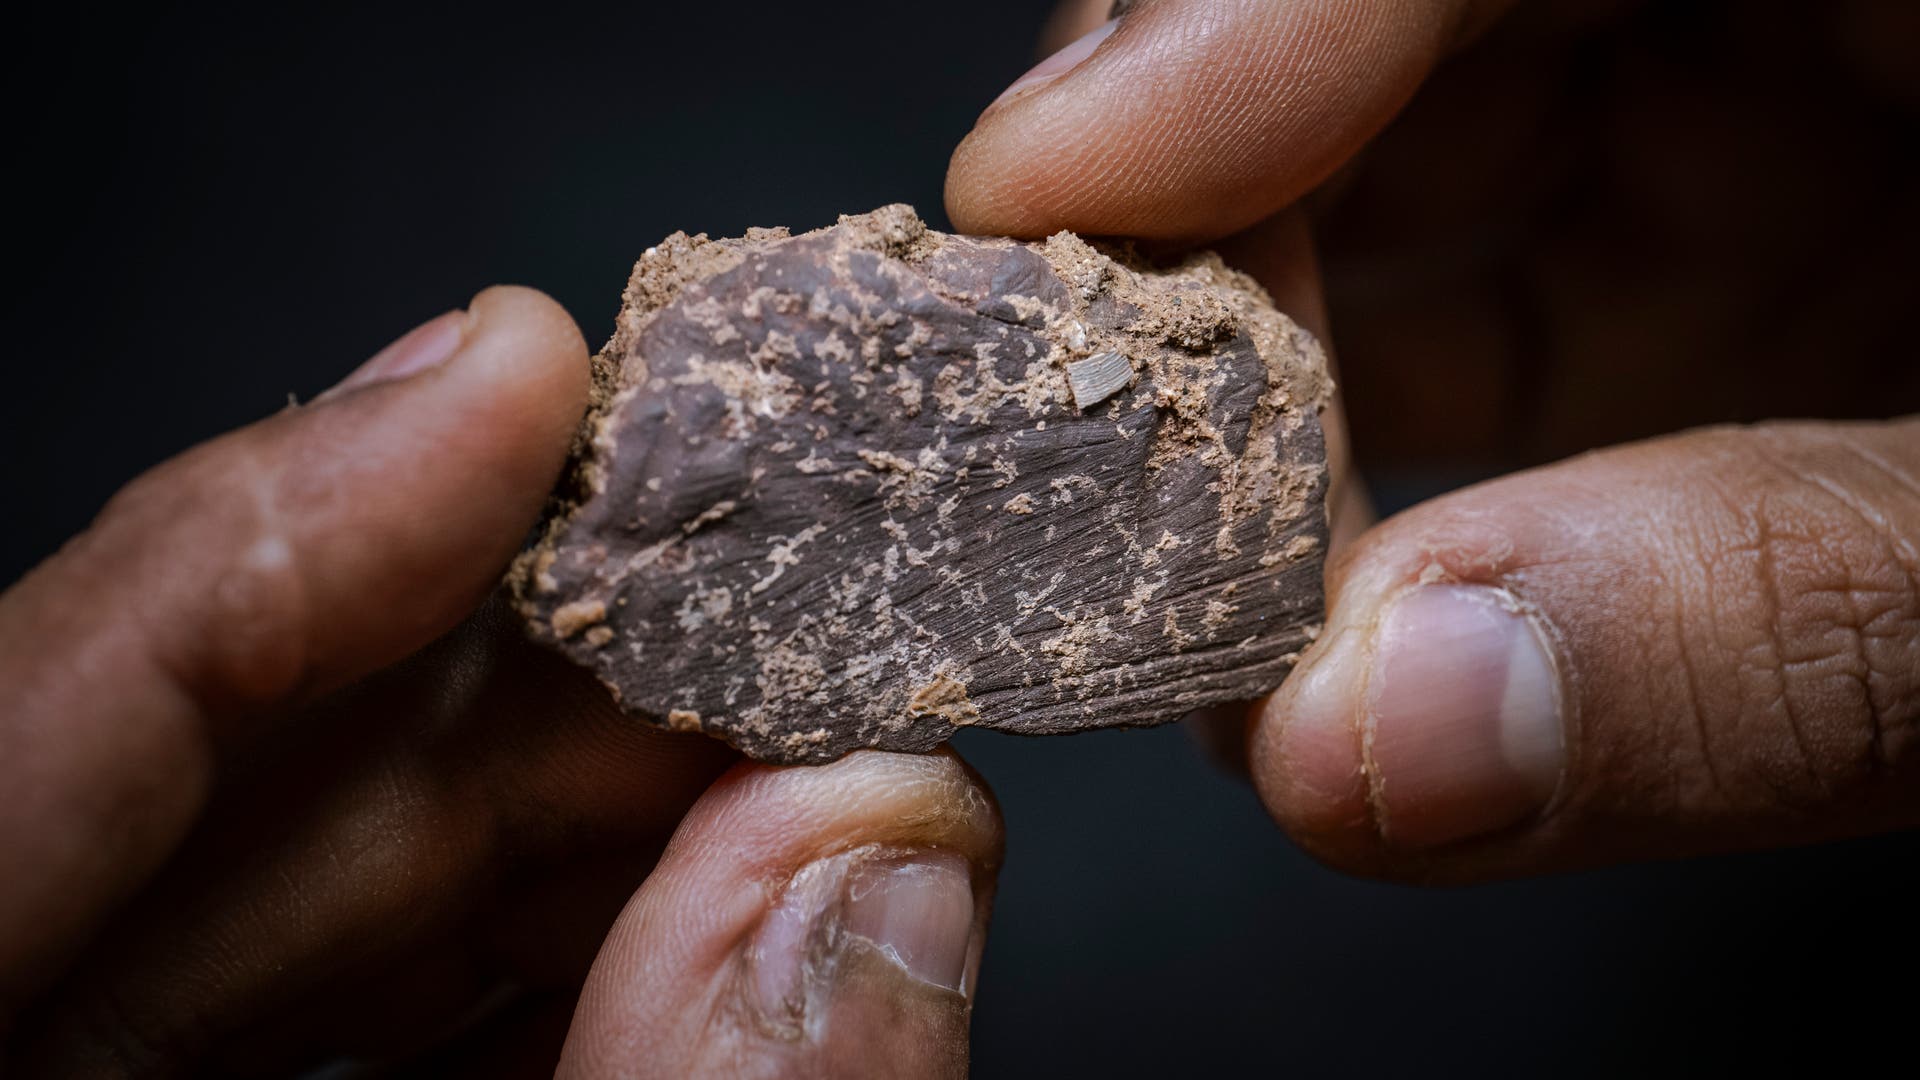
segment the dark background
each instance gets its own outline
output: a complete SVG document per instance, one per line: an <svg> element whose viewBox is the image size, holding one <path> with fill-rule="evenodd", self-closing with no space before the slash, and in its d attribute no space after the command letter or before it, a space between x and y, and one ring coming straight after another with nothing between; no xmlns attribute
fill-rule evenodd
<svg viewBox="0 0 1920 1080"><path fill-rule="evenodd" d="M841 213L907 200L938 225L945 160L976 114L1028 61L1047 6L1038 0L913 4L876 2L303 8L274 6L219 13L153 6L110 19L88 10L13 38L6 73L12 155L4 338L10 350L0 408L0 582L14 579L85 523L110 492L146 466L198 440L315 394L405 329L496 281L537 285L564 303L595 342L608 332L628 268L641 249L675 229L733 235L750 225L822 226ZM1599 1073L1662 1065L1692 1069L1911 1044L1915 1013L1915 841L1908 837L1440 892L1354 881L1321 869L1284 842L1245 786L1216 772L1178 727L1059 740L960 739L1004 801L1011 841L975 1022L975 1072L984 1076L1270 1073ZM1485 456L1384 464L1384 500L1395 505L1503 463Z"/></svg>

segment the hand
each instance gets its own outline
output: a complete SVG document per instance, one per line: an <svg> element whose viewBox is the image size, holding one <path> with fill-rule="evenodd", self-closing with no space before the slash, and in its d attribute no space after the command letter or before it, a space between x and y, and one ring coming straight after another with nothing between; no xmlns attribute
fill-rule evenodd
<svg viewBox="0 0 1920 1080"><path fill-rule="evenodd" d="M399 1062L428 1075L568 1075L964 1074L970 996L1000 849L999 816L983 786L955 757L857 754L826 768L781 770L742 763L711 739L663 734L613 712L602 689L563 660L524 645L513 621L486 598L543 507L587 400L587 363L581 336L557 305L530 290L495 289L406 335L319 399L198 447L128 485L88 530L0 599L0 1073L38 1075L297 1071L343 1057Z"/></svg>
<svg viewBox="0 0 1920 1080"><path fill-rule="evenodd" d="M1538 459L1713 416L1897 409L1920 388L1899 321L1916 219L1864 117L1913 99L1912 69L1872 20L1899 18L1892 5L1852 4L1772 16L1721 4L1718 21L1628 3L1527 7L1443 72L1369 154L1357 157L1444 58L1484 30L1506 4L1367 0L1145 0L1105 27L1105 2L1067 4L1055 24L1062 40L1095 29L989 109L953 158L947 204L961 230L1039 235L1062 228L1175 243L1216 240L1323 339L1329 326L1299 201L1323 215L1335 281L1353 284L1335 332L1359 445ZM1604 450L1435 499L1348 544L1330 571L1328 628L1285 686L1246 718L1243 743L1254 780L1280 824L1323 859L1358 872L1422 880L1486 879L1615 861L1810 841L1915 825L1920 809L1920 418L1876 423L1777 423L1708 430ZM1365 523L1358 483L1339 477L1336 542ZM1685 56L1669 62L1646 36L1663 19L1684 24ZM1771 91L1781 49L1802 73L1789 103Z"/></svg>

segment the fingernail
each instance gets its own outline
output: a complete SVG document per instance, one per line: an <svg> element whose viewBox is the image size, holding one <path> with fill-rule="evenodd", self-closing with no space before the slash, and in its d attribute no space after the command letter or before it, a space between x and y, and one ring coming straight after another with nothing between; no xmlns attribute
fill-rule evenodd
<svg viewBox="0 0 1920 1080"><path fill-rule="evenodd" d="M464 338L469 320L468 312L455 309L418 326L374 355L339 383L321 395L323 399L371 385L408 378L443 364L457 352Z"/></svg>
<svg viewBox="0 0 1920 1080"><path fill-rule="evenodd" d="M976 907L969 864L956 853L929 851L895 856L856 851L824 859L798 872L762 922L752 949L752 985L761 1014L778 1028L818 1041L835 1015L849 1016L870 1010L875 999L936 996L964 1005L972 959Z"/></svg>
<svg viewBox="0 0 1920 1080"><path fill-rule="evenodd" d="M1082 62L1115 30L1121 20L1114 18L1071 43L1042 61L1014 82L996 98L994 104L999 104L1017 93L1056 79Z"/></svg>
<svg viewBox="0 0 1920 1080"><path fill-rule="evenodd" d="M1480 586L1428 585L1414 588L1393 601L1377 625L1365 700L1362 737L1373 803L1382 833L1396 847L1427 848L1508 828L1538 813L1555 793L1564 763L1564 730L1557 673L1545 636L1509 593Z"/></svg>
<svg viewBox="0 0 1920 1080"><path fill-rule="evenodd" d="M865 864L853 873L848 884L845 929L864 939L915 979L963 994L975 909L969 865L958 855L935 852L904 859Z"/></svg>

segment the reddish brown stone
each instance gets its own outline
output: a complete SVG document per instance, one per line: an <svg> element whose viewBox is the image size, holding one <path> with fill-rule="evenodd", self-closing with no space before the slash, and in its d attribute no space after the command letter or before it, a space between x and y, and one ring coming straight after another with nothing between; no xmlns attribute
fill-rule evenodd
<svg viewBox="0 0 1920 1080"><path fill-rule="evenodd" d="M518 604L535 634L596 672L629 711L663 727L711 732L764 761L821 763L863 746L925 751L968 725L1036 735L1167 721L1200 706L1253 698L1277 686L1321 620L1326 474L1318 412L1329 389L1319 348L1248 281L1209 256L1151 271L1064 233L1041 245L931 233L907 207L890 207L802 237L761 229L738 241L672 236L637 264L616 335L596 361L600 390L563 508L511 576Z"/></svg>

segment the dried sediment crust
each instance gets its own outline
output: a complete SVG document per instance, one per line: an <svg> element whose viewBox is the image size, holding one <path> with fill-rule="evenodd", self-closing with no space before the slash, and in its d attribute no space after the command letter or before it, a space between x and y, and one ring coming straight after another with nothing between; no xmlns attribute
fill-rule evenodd
<svg viewBox="0 0 1920 1080"><path fill-rule="evenodd" d="M646 253L634 270L614 337L596 359L596 397L560 510L509 579L532 632L596 672L629 711L673 730L705 730L766 761L819 763L863 746L924 751L968 725L1036 735L1167 721L1197 707L1254 697L1276 686L1320 625L1327 479L1318 413L1331 389L1320 349L1247 279L1206 254L1160 270L1062 233L1039 245L930 232L908 206L891 206L800 237L769 229L722 242L677 234Z"/></svg>

